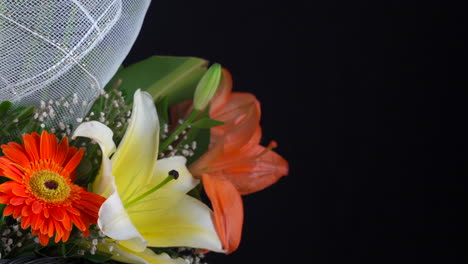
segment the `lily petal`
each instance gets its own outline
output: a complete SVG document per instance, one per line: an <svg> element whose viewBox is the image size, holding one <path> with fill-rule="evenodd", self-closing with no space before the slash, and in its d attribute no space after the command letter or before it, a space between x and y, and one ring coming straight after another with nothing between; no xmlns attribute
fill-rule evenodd
<svg viewBox="0 0 468 264"><path fill-rule="evenodd" d="M213 177L207 174L203 174L202 177L204 187L207 194L212 203L214 211L216 229L227 255L228 254L236 250L240 243L242 231L243 219L243 203L240 194L232 184L230 181L224 178Z"/></svg>
<svg viewBox="0 0 468 264"><path fill-rule="evenodd" d="M156 185L163 181L168 175L169 171L176 170L179 174L179 178L170 182L166 184L163 188L168 189L177 190L175 191L186 193L192 189L200 183L200 181L194 178L185 166L186 162L186 158L182 156L175 156L158 160L154 170L153 177L151 181L151 185Z"/></svg>
<svg viewBox="0 0 468 264"><path fill-rule="evenodd" d="M134 102L132 116L126 132L116 152L112 158L113 172L118 189L123 201L127 201L146 186L152 178L154 168L157 159L159 138L159 123L157 114L152 97L148 93L137 90L134 96Z"/></svg>
<svg viewBox="0 0 468 264"><path fill-rule="evenodd" d="M147 242L141 235L135 227L125 209L119 196L118 192L114 192L102 205L99 212L98 225L104 234L111 238L120 240L123 245L134 251L141 252L146 248Z"/></svg>
<svg viewBox="0 0 468 264"><path fill-rule="evenodd" d="M245 156L250 157L258 156L255 158L250 160L246 159L244 163L240 164L224 169L223 175L231 181L239 192L244 195L260 191L274 184L282 177L287 175L289 170L288 163L284 158L275 152L260 145L249 145L249 144L244 147L250 150L244 152Z"/></svg>
<svg viewBox="0 0 468 264"><path fill-rule="evenodd" d="M235 150L246 144L253 136L256 132L260 119L261 114L260 109L260 104L253 94L246 93L232 93L230 96L228 101L220 111L216 112L210 111L210 117L216 120L225 122L225 124L220 126L214 127L211 130L212 136L212 140L216 141L217 138L223 138L224 142L224 151L230 151Z"/></svg>
<svg viewBox="0 0 468 264"><path fill-rule="evenodd" d="M102 163L100 171L93 184L93 191L107 198L107 199L102 205L99 211L98 225L104 234L114 239L123 240L126 246L134 251L142 251L146 248L147 242L138 231L133 224L124 207L116 186L114 177L112 174L112 163L108 157L115 149L115 145L112 140L113 133L108 127L101 123L96 121L92 121L81 124L75 131L73 137L87 137L96 141L100 146L102 151L105 155L102 156Z"/></svg>
<svg viewBox="0 0 468 264"><path fill-rule="evenodd" d="M148 248L141 252L136 252L129 249L119 244L115 244L114 242L108 241L105 243L99 243L98 246L99 251L105 253L112 254L112 259L121 262L125 263L142 264L187 264L182 258L174 259L170 258L167 254L163 253L158 255Z"/></svg>
<svg viewBox="0 0 468 264"><path fill-rule="evenodd" d="M212 211L202 202L181 192L176 191L169 189L162 188L135 204L130 206L127 211L136 227L140 232L148 241L148 245L154 247L189 247L206 249L217 252L223 252L220 241L216 233L212 219Z"/></svg>
<svg viewBox="0 0 468 264"><path fill-rule="evenodd" d="M210 113L213 113L220 112L224 106L227 102L231 93L233 84L232 76L228 70L224 68L223 67L223 72L221 80L218 88L211 102L210 111Z"/></svg>
<svg viewBox="0 0 468 264"><path fill-rule="evenodd" d="M98 143L103 153L102 158L102 162L100 170L93 184L93 192L97 193L104 197L108 197L115 192L115 188L113 184L109 184L114 182L112 174L112 165L110 159L108 158L115 150L115 144L112 140L113 134L112 130L103 124L99 122L95 121L92 121L83 123L77 127L72 137L74 139L77 137L86 137L92 139Z"/></svg>
<svg viewBox="0 0 468 264"><path fill-rule="evenodd" d="M100 146L104 156L110 156L114 152L116 148L115 144L112 139L113 137L113 132L110 128L103 124L97 121L88 121L90 122L85 122L79 125L75 130L71 138L74 139L77 137L86 137L92 139L97 142Z"/></svg>

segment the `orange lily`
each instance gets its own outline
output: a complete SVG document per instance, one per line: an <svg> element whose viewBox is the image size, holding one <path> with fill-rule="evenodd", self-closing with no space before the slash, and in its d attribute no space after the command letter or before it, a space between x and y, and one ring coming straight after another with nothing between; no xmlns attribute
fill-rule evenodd
<svg viewBox="0 0 468 264"><path fill-rule="evenodd" d="M224 125L211 128L210 148L203 156L191 165L189 169L194 176L202 179L205 191L211 201L214 212L214 219L217 232L222 242L227 254L236 250L239 245L242 233L243 215L243 208L241 196L259 191L271 185L288 173L288 162L272 150L277 145L274 141L266 147L260 146L261 134L260 119L261 113L259 101L250 93L231 92L232 88L232 78L229 72L223 69L223 77L219 87L211 103L210 118L225 122ZM171 109L177 114L184 113L189 105L185 102Z"/></svg>

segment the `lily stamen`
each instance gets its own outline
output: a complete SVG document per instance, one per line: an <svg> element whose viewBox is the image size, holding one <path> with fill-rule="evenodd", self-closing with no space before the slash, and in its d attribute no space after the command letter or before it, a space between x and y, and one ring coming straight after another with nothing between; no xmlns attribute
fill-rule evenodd
<svg viewBox="0 0 468 264"><path fill-rule="evenodd" d="M167 184L173 180L177 180L179 176L179 172L175 170L172 170L168 172L168 176L161 182L136 198L125 204L125 207L129 207L152 193L156 191Z"/></svg>

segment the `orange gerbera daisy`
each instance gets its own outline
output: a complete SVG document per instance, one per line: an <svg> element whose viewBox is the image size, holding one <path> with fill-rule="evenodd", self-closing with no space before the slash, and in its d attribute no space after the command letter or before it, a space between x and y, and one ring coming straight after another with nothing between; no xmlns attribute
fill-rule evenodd
<svg viewBox="0 0 468 264"><path fill-rule="evenodd" d="M7 216L12 214L14 218L21 218L21 227L25 229L31 227L32 234L37 235L42 245L47 245L50 238L55 237L55 243L60 241L67 242L74 224L86 237L89 233L89 225L97 222L99 208L106 199L98 195L89 192L84 188L73 184L76 176L75 171L83 156L83 150L75 147L69 147L69 143L66 137L59 142L54 134L50 134L45 131L40 135L36 133L23 135L23 145L12 142L1 146L4 156L0 156L0 175L13 180L0 184L0 203L6 204L3 214Z"/></svg>

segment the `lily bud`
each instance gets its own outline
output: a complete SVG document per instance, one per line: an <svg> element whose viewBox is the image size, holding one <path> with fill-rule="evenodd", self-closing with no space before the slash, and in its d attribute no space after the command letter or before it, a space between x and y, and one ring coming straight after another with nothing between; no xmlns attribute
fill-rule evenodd
<svg viewBox="0 0 468 264"><path fill-rule="evenodd" d="M219 86L221 78L222 73L222 69L221 65L216 63L211 66L203 76L199 82L196 88L194 96L194 108L197 110L202 111L208 104L211 100Z"/></svg>

